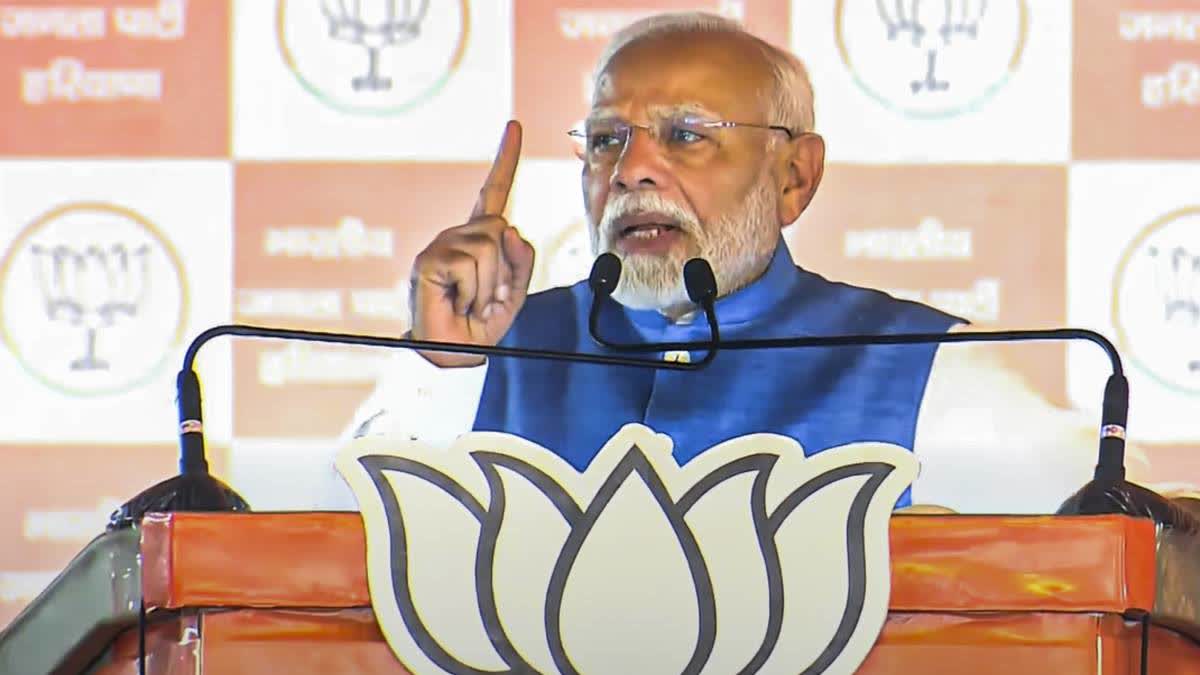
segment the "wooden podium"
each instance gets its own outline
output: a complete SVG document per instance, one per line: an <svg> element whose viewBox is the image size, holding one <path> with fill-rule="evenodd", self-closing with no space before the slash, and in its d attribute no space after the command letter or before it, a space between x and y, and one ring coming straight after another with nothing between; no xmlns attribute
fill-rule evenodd
<svg viewBox="0 0 1200 675"><path fill-rule="evenodd" d="M892 585L889 617L882 635L860 672L869 674L976 675L1032 673L1124 675L1145 672L1161 675L1200 674L1200 627L1186 614L1197 610L1187 589L1165 588L1164 583L1200 585L1200 579L1180 579L1166 566L1167 546L1152 521L1124 516L1026 517L933 515L896 515L891 524ZM149 613L144 634L125 605L121 620L108 620L109 631L92 631L60 649L52 672L85 672L107 675L138 673L139 633L144 635L148 674L406 673L385 642L371 611L365 568L365 540L359 515L346 513L178 514L148 516L138 539L125 533L127 541L141 549L141 590ZM50 604L65 604L68 571L0 637L0 672L18 673L13 650L56 647L38 636Z"/></svg>

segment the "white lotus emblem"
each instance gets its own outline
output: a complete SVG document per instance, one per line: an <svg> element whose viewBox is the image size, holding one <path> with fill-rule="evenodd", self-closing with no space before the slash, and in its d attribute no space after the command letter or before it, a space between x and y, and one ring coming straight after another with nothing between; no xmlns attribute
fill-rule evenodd
<svg viewBox="0 0 1200 675"><path fill-rule="evenodd" d="M368 578L376 616L393 651L412 673L705 673L852 673L862 662L883 627L889 593L888 522L893 504L916 476L916 459L898 446L870 443L835 448L806 459L796 441L780 436L757 433L720 444L680 467L671 455L671 439L641 425L627 425L614 436L582 474L545 449L512 435L480 432L465 435L448 451L376 437L361 438L344 450L337 463L356 494L366 526Z"/></svg>

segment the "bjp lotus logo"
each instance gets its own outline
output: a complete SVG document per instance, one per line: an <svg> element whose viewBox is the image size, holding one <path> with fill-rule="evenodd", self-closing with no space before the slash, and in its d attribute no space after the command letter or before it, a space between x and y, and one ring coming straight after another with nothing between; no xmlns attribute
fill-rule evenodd
<svg viewBox="0 0 1200 675"><path fill-rule="evenodd" d="M1175 210L1160 217L1142 229L1125 248L1114 275L1111 316L1119 344L1140 372L1171 392L1191 396L1200 395L1200 207L1192 206ZM1181 401L1179 405L1192 405Z"/></svg>
<svg viewBox="0 0 1200 675"><path fill-rule="evenodd" d="M994 2L966 0L947 0L935 3L907 0L864 2L837 0L834 11L836 44L839 55L859 89L885 107L914 119L944 119L982 108L1015 76L1023 58L1031 21L1031 3L1026 0L1001 0Z"/></svg>
<svg viewBox="0 0 1200 675"><path fill-rule="evenodd" d="M866 443L832 449L807 458L795 440L761 433L724 442L680 467L671 455L672 440L636 423L620 430L581 473L547 450L513 435L487 432L466 433L449 451L376 437L359 439L342 453L337 464L356 494L366 526L368 578L375 614L393 651L412 673L787 673L852 673L862 662L883 627L890 589L888 523L893 504L916 476L916 459L897 446Z"/></svg>
<svg viewBox="0 0 1200 675"><path fill-rule="evenodd" d="M72 396L106 396L129 391L154 378L182 341L188 309L188 286L180 256L156 225L141 214L123 206L99 202L71 202L54 207L27 226L0 259L0 345L7 347L29 374L48 387Z"/></svg>
<svg viewBox="0 0 1200 675"><path fill-rule="evenodd" d="M277 0L275 18L276 35L281 58L304 88L325 104L343 113L392 117L424 104L443 89L460 66L465 55L470 35L470 10L468 0L432 3L428 0L356 0L352 3L341 0Z"/></svg>

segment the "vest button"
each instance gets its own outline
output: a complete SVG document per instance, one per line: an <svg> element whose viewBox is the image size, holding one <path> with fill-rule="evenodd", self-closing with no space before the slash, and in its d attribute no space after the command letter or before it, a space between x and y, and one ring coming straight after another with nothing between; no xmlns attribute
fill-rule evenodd
<svg viewBox="0 0 1200 675"><path fill-rule="evenodd" d="M686 351L669 351L664 353L663 360L667 362L678 363L691 363L691 359L690 352Z"/></svg>

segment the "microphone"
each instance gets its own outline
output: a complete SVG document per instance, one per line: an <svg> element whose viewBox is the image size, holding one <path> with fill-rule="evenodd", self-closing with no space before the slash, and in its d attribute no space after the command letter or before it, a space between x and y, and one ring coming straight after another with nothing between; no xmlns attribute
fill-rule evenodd
<svg viewBox="0 0 1200 675"><path fill-rule="evenodd" d="M616 255L607 252L599 255L594 262L589 275L589 284L594 296L610 297L618 285L621 272L621 261Z"/></svg>
<svg viewBox="0 0 1200 675"><path fill-rule="evenodd" d="M692 301L706 310L710 309L714 304L718 294L717 282L710 264L702 258L693 258L686 262L683 272L685 287L689 297Z"/></svg>
<svg viewBox="0 0 1200 675"><path fill-rule="evenodd" d="M607 340L600 334L599 315L603 301L611 296L618 284L622 266L619 258L614 254L606 252L598 256L589 275L589 284L594 294L589 314L589 333L597 344L617 351L629 353L651 353L669 350L659 348L659 343L620 343ZM705 314L710 329L710 339L706 343L705 356L695 364L697 368L706 367L715 357L721 344L720 331L715 311L715 302L718 292L715 276L709 263L701 258L693 258L686 262L683 269L683 280L689 299L700 307Z"/></svg>
<svg viewBox="0 0 1200 675"><path fill-rule="evenodd" d="M672 362L623 356L478 345L330 332L299 330L235 324L214 326L202 332L188 346L176 381L180 447L179 474L150 487L112 513L107 529L113 530L137 526L146 513L180 511L248 511L251 507L233 489L210 474L205 450L200 383L193 367L198 350L210 340L225 335L258 338L282 339L324 343L372 346L472 354L494 357L508 357L666 370L698 370L703 363Z"/></svg>

